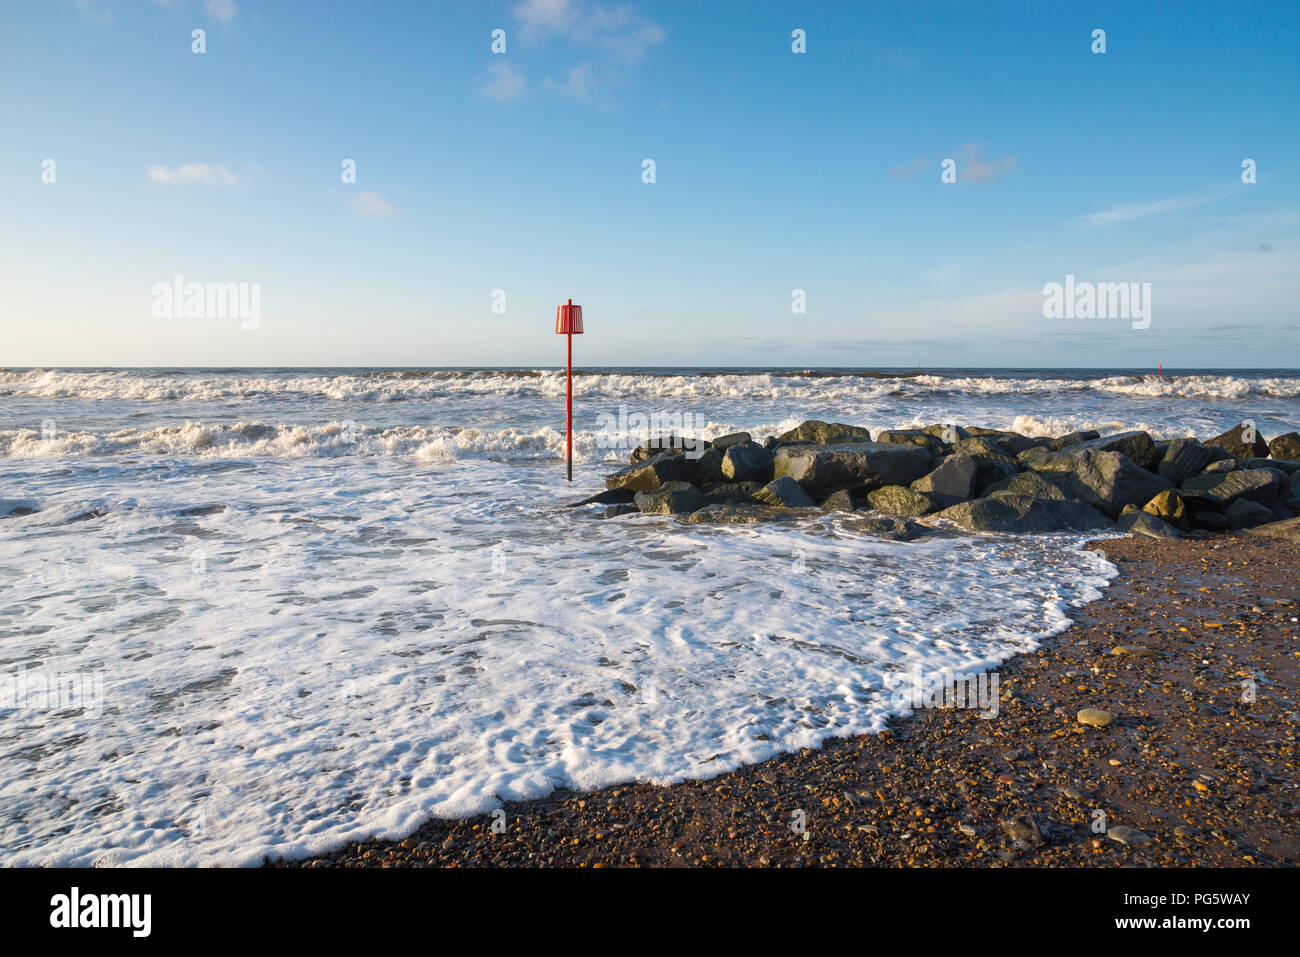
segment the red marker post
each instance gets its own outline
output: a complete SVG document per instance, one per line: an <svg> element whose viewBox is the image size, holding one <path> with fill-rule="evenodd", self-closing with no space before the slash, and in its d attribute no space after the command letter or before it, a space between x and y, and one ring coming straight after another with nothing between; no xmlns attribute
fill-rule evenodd
<svg viewBox="0 0 1300 957"><path fill-rule="evenodd" d="M572 304L572 299L557 307L556 333L567 335L567 381L566 398L567 402L566 423L567 472L568 480L572 482L572 335L583 333L582 314L582 306Z"/></svg>

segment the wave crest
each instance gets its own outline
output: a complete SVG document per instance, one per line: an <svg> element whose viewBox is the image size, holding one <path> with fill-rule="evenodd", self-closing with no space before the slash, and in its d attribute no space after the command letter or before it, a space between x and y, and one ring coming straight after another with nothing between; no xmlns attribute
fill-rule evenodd
<svg viewBox="0 0 1300 957"><path fill-rule="evenodd" d="M784 371L702 372L698 373L593 371L575 373L581 391L585 396L618 398L647 397L680 399L734 397L828 401L865 400L881 396L990 395L1054 392L1092 392L1172 398L1239 398L1254 395L1285 398L1300 397L1300 376L1209 374L1161 377L1120 375L1086 378L987 375L951 376L912 373ZM565 394L565 377L561 370L390 370L352 371L334 374L303 371L249 375L246 370L187 372L153 372L145 370L0 370L0 394L33 398L100 400L119 399L150 402L207 401L277 397L377 403L459 396L532 396L556 398Z"/></svg>

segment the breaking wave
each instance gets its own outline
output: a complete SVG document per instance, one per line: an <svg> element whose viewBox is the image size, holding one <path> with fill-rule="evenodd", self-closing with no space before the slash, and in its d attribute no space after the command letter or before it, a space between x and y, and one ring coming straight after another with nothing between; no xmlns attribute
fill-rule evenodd
<svg viewBox="0 0 1300 957"><path fill-rule="evenodd" d="M598 397L645 397L683 399L738 396L815 401L864 400L884 396L989 395L1079 392L1189 399L1258 396L1292 398L1300 396L1300 376L1280 374L1103 375L1065 374L1045 376L1023 375L933 374L806 370L724 370L638 371L580 371L574 374L582 395ZM516 396L561 397L565 390L564 372L559 370L283 370L251 375L250 370L38 370L0 370L0 396L58 399L120 399L147 402L194 402L273 397L380 403L453 396Z"/></svg>

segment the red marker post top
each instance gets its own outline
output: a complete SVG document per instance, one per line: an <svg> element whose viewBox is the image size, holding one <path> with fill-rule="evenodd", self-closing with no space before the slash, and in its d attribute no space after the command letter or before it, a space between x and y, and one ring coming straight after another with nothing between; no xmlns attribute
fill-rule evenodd
<svg viewBox="0 0 1300 957"><path fill-rule="evenodd" d="M562 304L557 307L556 334L583 334L582 309L581 305L574 305L570 298L567 304Z"/></svg>

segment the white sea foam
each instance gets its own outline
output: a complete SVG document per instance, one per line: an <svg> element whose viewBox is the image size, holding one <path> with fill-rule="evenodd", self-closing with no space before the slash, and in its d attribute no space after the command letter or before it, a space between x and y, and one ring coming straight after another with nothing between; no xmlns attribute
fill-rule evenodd
<svg viewBox="0 0 1300 957"><path fill-rule="evenodd" d="M880 693L887 673L901 668L983 670L1066 626L1069 605L1091 600L1113 571L1099 557L1069 548L1074 540L958 538L906 544L863 538L824 518L801 527L677 528L648 516L614 523L551 504L564 495L553 471L467 461L426 467L399 461L309 460L98 465L95 481L114 492L87 498L88 474L49 479L36 514L4 518L0 571L6 589L0 675L39 663L51 672L104 677L102 714L0 709L9 772L0 782L0 840L6 864L251 864L269 856L318 853L356 836L406 834L425 817L487 813L502 800L541 796L557 786L588 788L629 780L668 782L707 776L836 735L878 730L891 712L892 696Z"/></svg>
<svg viewBox="0 0 1300 957"><path fill-rule="evenodd" d="M449 461L466 457L513 459L563 458L565 435L553 428L484 430L474 428L407 426L377 428L333 422L321 426L270 424L261 422L203 423L186 421L183 425L151 429L127 429L112 431L57 431L48 438L39 430L27 428L0 430L0 455L18 458L106 455L125 453L168 456L191 455L209 458L235 458L258 457L287 458L390 455L409 456L422 461ZM597 448L598 432L585 432L580 441L580 455Z"/></svg>

